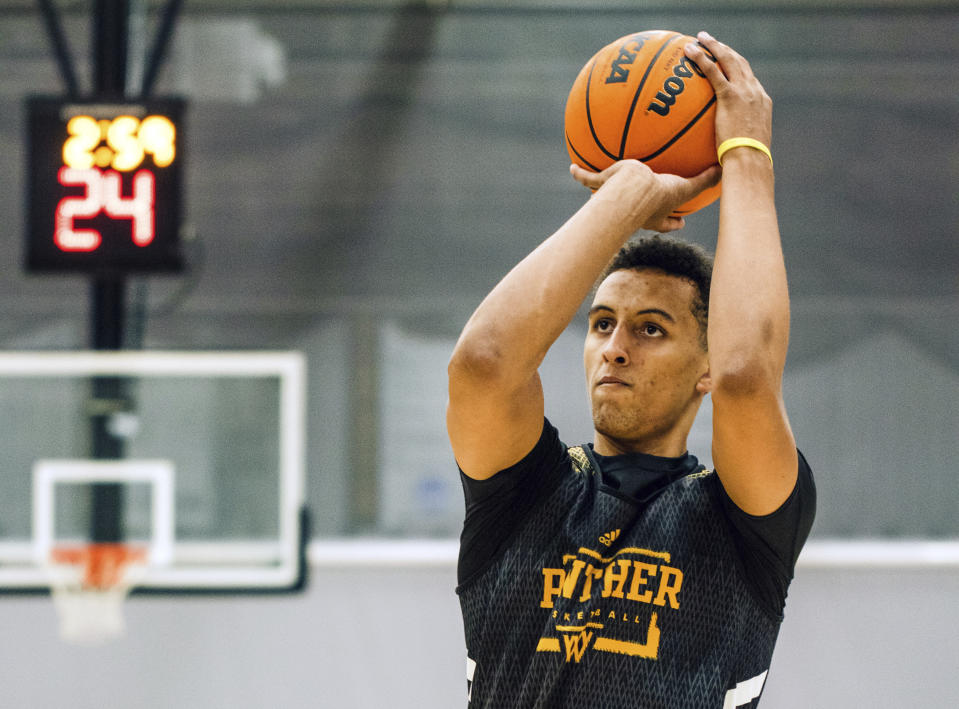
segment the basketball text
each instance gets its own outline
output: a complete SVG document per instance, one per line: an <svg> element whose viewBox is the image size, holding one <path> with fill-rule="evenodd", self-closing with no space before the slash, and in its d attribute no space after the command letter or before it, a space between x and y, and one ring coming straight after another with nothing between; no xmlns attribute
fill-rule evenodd
<svg viewBox="0 0 959 709"><path fill-rule="evenodd" d="M612 61L610 75L606 78L605 83L609 84L614 83L624 83L628 80L629 72L629 67L635 60L645 41L641 38L639 39L632 39L622 45L616 58Z"/></svg>
<svg viewBox="0 0 959 709"><path fill-rule="evenodd" d="M679 62L673 69L673 75L665 80L662 90L658 92L647 109L663 116L668 115L671 107L675 104L676 99L685 89L684 79L690 79L695 73L701 76L705 76L698 66L686 57L682 57Z"/></svg>

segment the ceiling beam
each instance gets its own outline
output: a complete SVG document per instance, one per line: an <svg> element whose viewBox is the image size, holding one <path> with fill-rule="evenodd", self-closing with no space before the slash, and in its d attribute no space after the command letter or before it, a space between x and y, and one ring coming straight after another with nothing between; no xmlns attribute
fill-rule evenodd
<svg viewBox="0 0 959 709"><path fill-rule="evenodd" d="M679 13L694 11L701 14L731 12L820 11L826 13L878 10L908 12L927 10L956 11L955 0L713 0L705 10L701 0L655 0L638 7L635 0L604 0L601 6L582 0L421 0L423 7L456 11L503 12L572 12L598 15L627 12L640 14L672 12ZM384 10L417 4L406 0L187 0L183 12L255 13L327 11ZM22 13L37 10L37 0L0 0L0 12ZM90 0L56 0L55 4L65 13L88 13ZM145 0L150 10L160 10L166 0Z"/></svg>

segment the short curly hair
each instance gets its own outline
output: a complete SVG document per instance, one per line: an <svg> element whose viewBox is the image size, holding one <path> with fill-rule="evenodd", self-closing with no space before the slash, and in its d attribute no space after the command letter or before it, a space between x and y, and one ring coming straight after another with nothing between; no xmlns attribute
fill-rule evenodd
<svg viewBox="0 0 959 709"><path fill-rule="evenodd" d="M598 282L601 282L613 272L625 269L641 270L646 269L655 269L690 281L696 287L698 297L693 300L691 310L700 327L700 337L704 350L707 346L708 309L713 262L712 258L702 246L657 234L632 240L622 248L607 266Z"/></svg>

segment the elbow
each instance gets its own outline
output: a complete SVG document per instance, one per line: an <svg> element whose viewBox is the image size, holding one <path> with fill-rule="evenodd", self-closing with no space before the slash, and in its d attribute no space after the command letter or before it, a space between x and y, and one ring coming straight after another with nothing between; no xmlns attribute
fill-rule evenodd
<svg viewBox="0 0 959 709"><path fill-rule="evenodd" d="M488 381L495 380L504 371L504 359L502 351L494 343L491 338L467 337L458 341L450 358L447 369L450 381Z"/></svg>
<svg viewBox="0 0 959 709"><path fill-rule="evenodd" d="M535 374L543 358L530 359L529 355L520 347L508 343L488 332L482 335L477 331L464 333L456 344L448 362L447 369L451 388L486 392L511 390L528 382L530 377Z"/></svg>
<svg viewBox="0 0 959 709"><path fill-rule="evenodd" d="M712 396L743 397L753 396L770 391L777 391L781 388L782 368L759 357L740 356L731 358L720 367L711 367Z"/></svg>
<svg viewBox="0 0 959 709"><path fill-rule="evenodd" d="M716 343L710 342L709 354L712 392L734 396L748 396L764 392L781 390L782 378L788 346L788 318L776 320L770 318L760 322L752 329L747 328L738 340L730 342L724 340Z"/></svg>

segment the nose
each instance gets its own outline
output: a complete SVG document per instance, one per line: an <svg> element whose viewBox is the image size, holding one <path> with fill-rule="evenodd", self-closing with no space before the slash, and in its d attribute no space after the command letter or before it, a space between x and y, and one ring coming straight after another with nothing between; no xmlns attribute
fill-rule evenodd
<svg viewBox="0 0 959 709"><path fill-rule="evenodd" d="M602 352L604 360L610 363L624 365L629 362L629 354L626 339L626 334L621 327L617 326L604 344Z"/></svg>

